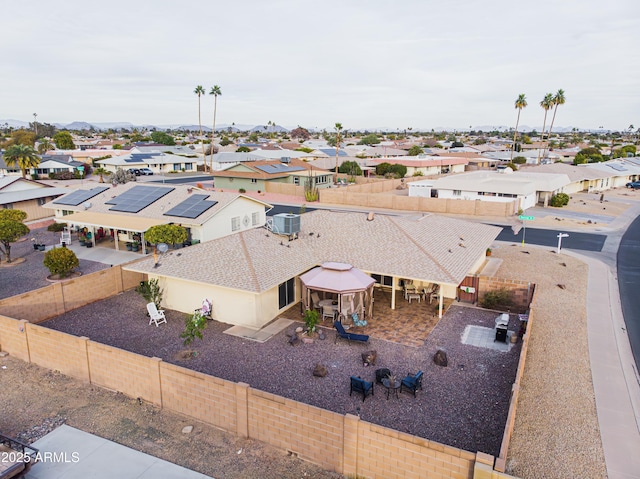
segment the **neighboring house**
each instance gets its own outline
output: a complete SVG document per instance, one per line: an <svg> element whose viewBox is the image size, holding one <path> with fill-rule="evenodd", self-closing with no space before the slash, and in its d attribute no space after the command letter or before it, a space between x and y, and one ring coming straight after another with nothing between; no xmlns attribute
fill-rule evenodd
<svg viewBox="0 0 640 479"><path fill-rule="evenodd" d="M27 212L27 217L26 221L31 221L53 216L51 210L44 208L44 204L68 192L68 188L63 188L53 187L40 182L13 176L0 176L0 208L21 210Z"/></svg>
<svg viewBox="0 0 640 479"><path fill-rule="evenodd" d="M608 176L600 181L600 185L596 185L594 189L607 189L613 187L624 187L628 182L637 180L640 176L640 158L629 157L614 159L599 163L591 163L579 166L601 172Z"/></svg>
<svg viewBox="0 0 640 479"><path fill-rule="evenodd" d="M235 165L246 162L254 162L272 160L279 160L285 163L292 159L307 161L312 160L321 155L290 150L282 149L279 148L275 150L267 150L257 149L250 152L221 152L213 155L213 171L218 171L225 170Z"/></svg>
<svg viewBox="0 0 640 479"><path fill-rule="evenodd" d="M42 155L40 164L35 168L35 172L37 175L46 177L50 174L67 172L74 173L84 168L86 164L82 162L74 160L72 156L68 155Z"/></svg>
<svg viewBox="0 0 640 479"><path fill-rule="evenodd" d="M164 153L159 151L141 152L132 151L125 155L105 159L96 161L96 163L112 173L120 169L141 168L145 167L149 168L156 174L160 174L175 171L179 171L196 172L198 165L203 165L203 160L195 155L191 157Z"/></svg>
<svg viewBox="0 0 640 479"><path fill-rule="evenodd" d="M546 206L552 195L562 191L571 182L566 175L545 173L528 173L513 172L508 167L505 172L489 171L476 171L443 177L436 180L424 180L420 182L412 182L409 186L409 196L429 196L441 198L501 202L509 202L517 199L516 209L526 210L540 202ZM430 186L430 191L427 190L426 186Z"/></svg>
<svg viewBox="0 0 640 479"><path fill-rule="evenodd" d="M364 145L358 145L354 146L346 147L345 150L350 156L355 156L361 158L399 157L409 155L406 150L401 149L390 146L381 145L372 147Z"/></svg>
<svg viewBox="0 0 640 479"><path fill-rule="evenodd" d="M267 160L238 163L224 170L215 172L214 181L216 189L227 189L251 191L266 191L265 185L267 182L284 183L303 186L308 178L313 176L315 185L319 188L331 187L332 181L332 174L325 170L319 170L306 162L295 158L284 158L280 160Z"/></svg>
<svg viewBox="0 0 640 479"><path fill-rule="evenodd" d="M453 156L451 157L439 157L422 155L416 156L408 156L401 158L379 158L366 160L366 165L374 167L382 163L396 164L400 164L407 167L407 177L421 175L425 176L464 172L469 160L465 158Z"/></svg>
<svg viewBox="0 0 640 479"><path fill-rule="evenodd" d="M301 299L300 275L325 262L347 263L377 278L382 286L391 288L391 308L395 307L395 294L401 279L410 279L417 286L435 283L440 284L439 309L442 316L443 298L457 298L459 286L467 275L477 273L485 263L485 252L501 230L497 227L433 215L403 217L361 213L318 210L299 216L285 215L300 220L299 229L286 236L261 228L248 230L185 249L180 256L165 256L157 267L151 258L127 265L123 269L144 273L151 279L157 278L164 291L163 307L191 314L206 298L213 302L213 316L217 321L254 328L262 327ZM376 302L384 299L375 297Z"/></svg>
<svg viewBox="0 0 640 479"><path fill-rule="evenodd" d="M119 239L113 242L114 249L121 249L123 243L138 241L143 245L143 255L145 251L144 233L150 226L173 223L184 226L188 233L188 242L204 242L251 228L262 227L266 222L266 209L270 209L271 205L243 195L232 193L206 191L186 185L141 184L133 182L114 186L102 185L91 188L77 190L46 204L44 208L55 209L55 219L59 222L65 222L75 227L86 228L91 232L95 242L96 236L108 236Z"/></svg>
<svg viewBox="0 0 640 479"><path fill-rule="evenodd" d="M604 171L599 168L593 168L586 165L573 165L565 163L552 163L522 168L520 172L531 171L546 173L564 174L569 178L570 182L563 190L564 193L570 194L583 191L587 192L605 190L614 186L613 178L619 175L614 169L609 168L610 171ZM625 173L624 177L628 177Z"/></svg>
<svg viewBox="0 0 640 479"><path fill-rule="evenodd" d="M21 176L21 171L17 164L9 166L5 163L3 154L4 152L0 149L0 175L17 176Z"/></svg>

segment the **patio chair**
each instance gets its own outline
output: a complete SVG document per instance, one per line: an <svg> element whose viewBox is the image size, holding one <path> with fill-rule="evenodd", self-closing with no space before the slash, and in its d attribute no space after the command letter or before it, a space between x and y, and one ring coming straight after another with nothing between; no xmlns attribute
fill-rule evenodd
<svg viewBox="0 0 640 479"><path fill-rule="evenodd" d="M433 299L438 299L439 291L439 285L435 283L433 283L430 287L423 290L424 294L424 298L425 302L428 298L431 305Z"/></svg>
<svg viewBox="0 0 640 479"><path fill-rule="evenodd" d="M401 381L400 392L402 392L404 388L413 393L414 397L416 397L416 393L417 389L422 390L422 384L423 372L419 370L415 375L409 374Z"/></svg>
<svg viewBox="0 0 640 479"><path fill-rule="evenodd" d="M369 339L368 335L357 334L351 333L346 332L342 324L338 321L334 321L334 327L337 331L336 336L334 343L337 342L338 336L343 339L347 339L350 343L351 340L367 343Z"/></svg>
<svg viewBox="0 0 640 479"><path fill-rule="evenodd" d="M327 316L333 320L335 319L335 312L334 308L330 305L324 305L322 308L322 320L323 322Z"/></svg>
<svg viewBox="0 0 640 479"><path fill-rule="evenodd" d="M155 304L152 302L147 304L147 308L150 318L149 325L155 322L156 328L161 323L167 323L166 318L163 310L158 310Z"/></svg>
<svg viewBox="0 0 640 479"><path fill-rule="evenodd" d="M311 297L313 305L313 309L317 309L317 310L321 309L321 306L318 304L320 303L320 299L318 293L314 292L311 295Z"/></svg>
<svg viewBox="0 0 640 479"><path fill-rule="evenodd" d="M354 391L363 395L363 403L368 395L374 395L374 386L372 382L368 382L359 377L351 376L350 379L350 397Z"/></svg>

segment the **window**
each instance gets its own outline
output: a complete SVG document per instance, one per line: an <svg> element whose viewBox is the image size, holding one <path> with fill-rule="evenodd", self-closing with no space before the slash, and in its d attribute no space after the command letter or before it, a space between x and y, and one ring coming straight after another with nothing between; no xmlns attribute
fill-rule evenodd
<svg viewBox="0 0 640 479"><path fill-rule="evenodd" d="M14 209L14 207L12 203L6 203L8 204L4 204L3 207L5 209Z"/></svg>
<svg viewBox="0 0 640 479"><path fill-rule="evenodd" d="M294 291L295 278L291 278L291 279L285 282L280 284L278 288L279 296L279 309L282 309L288 305L294 302L295 298Z"/></svg>
<svg viewBox="0 0 640 479"><path fill-rule="evenodd" d="M37 201L38 206L40 206L44 205L47 201L47 199L45 198L38 198Z"/></svg>
<svg viewBox="0 0 640 479"><path fill-rule="evenodd" d="M300 178L298 177L294 177L293 179L293 183L296 185L300 185Z"/></svg>
<svg viewBox="0 0 640 479"><path fill-rule="evenodd" d="M185 163L184 165L184 169L187 171L193 170L193 164L191 163Z"/></svg>
<svg viewBox="0 0 640 479"><path fill-rule="evenodd" d="M181 164L179 163L174 163L173 166L173 170L176 171L180 171L181 169Z"/></svg>
<svg viewBox="0 0 640 479"><path fill-rule="evenodd" d="M391 276L384 276L376 274L372 274L371 277L377 281L378 285L387 286L391 287L393 283L393 277Z"/></svg>
<svg viewBox="0 0 640 479"><path fill-rule="evenodd" d="M259 212L253 212L252 215L252 226L255 226L259 224Z"/></svg>
<svg viewBox="0 0 640 479"><path fill-rule="evenodd" d="M461 196L461 190L453 190L453 196Z"/></svg>
<svg viewBox="0 0 640 479"><path fill-rule="evenodd" d="M252 184L257 184L258 180L256 178L252 178L251 181Z"/></svg>
<svg viewBox="0 0 640 479"><path fill-rule="evenodd" d="M232 218L232 231L236 231L240 230L241 221L239 216Z"/></svg>

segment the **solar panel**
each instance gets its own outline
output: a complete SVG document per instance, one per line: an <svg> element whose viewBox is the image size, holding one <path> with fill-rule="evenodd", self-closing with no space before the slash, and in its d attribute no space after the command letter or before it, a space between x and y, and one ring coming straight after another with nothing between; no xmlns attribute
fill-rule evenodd
<svg viewBox="0 0 640 479"><path fill-rule="evenodd" d="M109 211L114 211L136 213L147 207L156 201L174 190L175 188L142 186L135 186L126 192L104 203L114 205Z"/></svg>
<svg viewBox="0 0 640 479"><path fill-rule="evenodd" d="M199 216L207 210L217 204L217 201L207 201L206 199L210 195L201 194L197 194L191 196L170 210L164 213L165 216L173 216L193 219Z"/></svg>
<svg viewBox="0 0 640 479"><path fill-rule="evenodd" d="M304 168L300 166L290 166L282 164L269 164L265 165L255 165L256 168L264 172L269 174L280 173L285 173L304 170Z"/></svg>
<svg viewBox="0 0 640 479"><path fill-rule="evenodd" d="M109 189L109 187L103 186L98 186L100 187L95 187L89 190L77 190L54 201L52 201L56 204L77 206L84 202L105 191Z"/></svg>
<svg viewBox="0 0 640 479"><path fill-rule="evenodd" d="M624 166L617 164L608 164L609 167L617 171L629 171Z"/></svg>

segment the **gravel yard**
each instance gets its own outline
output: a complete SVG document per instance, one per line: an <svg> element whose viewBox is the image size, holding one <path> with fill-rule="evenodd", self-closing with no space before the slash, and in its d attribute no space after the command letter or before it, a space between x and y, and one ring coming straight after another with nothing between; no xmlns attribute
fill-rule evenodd
<svg viewBox="0 0 640 479"><path fill-rule="evenodd" d="M47 286L52 284L45 279L51 274L43 264L44 252L34 250L31 238L37 238L38 242L47 246L59 245L61 234L57 232L48 232L46 226L40 226L45 223L49 225L53 221L49 221L29 226L32 231L23 239L11 245L11 257L13 262L8 264L3 256L0 265L0 299L9 297ZM80 266L76 270L84 274L89 274L109 267L109 265L97 262L85 260L80 260Z"/></svg>
<svg viewBox="0 0 640 479"><path fill-rule="evenodd" d="M504 260L495 276L536 282L537 302L524 375L521 387L514 431L510 445L507 465L509 473L524 478L603 478L607 476L597 417L588 350L586 298L588 266L573 257L556 254L554 249L530 246L524 247L503 243L493 250L493 255Z"/></svg>
<svg viewBox="0 0 640 479"><path fill-rule="evenodd" d="M479 451L497 455L499 451L521 344L514 344L508 353L462 344L461 337L466 325L493 327L496 313L468 307L452 306L422 347L414 348L372 338L368 345L339 341L335 344L333 330L325 329L326 340L317 339L313 344L289 345L286 333L303 323L295 323L263 344L223 333L230 325L210 321L202 341L197 340L191 347L198 352L195 358L181 361L180 353L185 349L178 337L184 327L182 312L167 311L168 323L159 327L149 326L144 301L137 293L130 291L104 301L96 302L45 322L43 326L77 335L148 356L156 356L166 361L236 382L246 382L253 387L336 412L358 414L364 420L474 452ZM356 375L370 381L375 381L375 368L386 367L400 377L423 370L425 374L423 388L416 398L405 392L398 398L386 399L383 386L375 387L375 395L363 402L361 396L349 396L349 376ZM444 348L448 354L449 366L445 368L435 365L431 358L438 348ZM364 367L360 353L371 349L376 350L378 359L376 366ZM324 378L313 377L312 372L317 362L326 365L330 373ZM516 330L517 316L512 315L509 330Z"/></svg>

